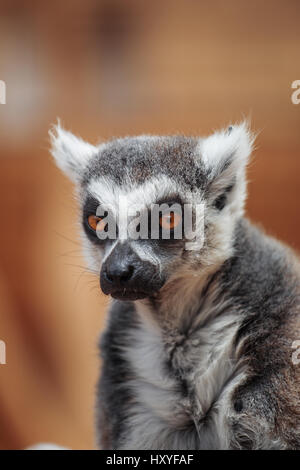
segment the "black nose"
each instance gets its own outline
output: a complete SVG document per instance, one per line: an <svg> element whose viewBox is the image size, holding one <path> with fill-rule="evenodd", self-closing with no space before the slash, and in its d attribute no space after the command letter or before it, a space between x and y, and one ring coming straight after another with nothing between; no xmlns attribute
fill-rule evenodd
<svg viewBox="0 0 300 470"><path fill-rule="evenodd" d="M111 283L116 287L121 287L119 288L125 287L128 281L132 278L134 271L134 267L132 264L119 262L118 264L113 263L106 266L104 273L107 281Z"/></svg>
<svg viewBox="0 0 300 470"><path fill-rule="evenodd" d="M129 243L117 243L102 265L100 276L100 285L104 294L110 295L116 299L123 300L135 300L145 298L158 290L162 285L163 281L157 270L156 265L150 263L142 260L131 247Z"/></svg>

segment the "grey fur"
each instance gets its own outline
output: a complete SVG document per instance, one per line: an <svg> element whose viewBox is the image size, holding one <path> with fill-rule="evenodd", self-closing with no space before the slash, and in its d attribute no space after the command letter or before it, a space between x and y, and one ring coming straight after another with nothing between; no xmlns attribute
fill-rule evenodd
<svg viewBox="0 0 300 470"><path fill-rule="evenodd" d="M86 184L93 178L108 176L114 180L116 184L120 185L124 184L124 172L130 174L133 181L140 184L145 182L148 178L164 174L170 177L175 177L178 182L185 183L191 189L205 185L206 180L203 165L200 169L196 164L194 158L194 153L197 143L197 139L193 138L180 136L172 137L144 136L144 138L138 137L129 137L108 142L104 148L99 151L99 158L93 159L87 167L82 180Z"/></svg>
<svg viewBox="0 0 300 470"><path fill-rule="evenodd" d="M184 251L184 240L163 245L153 240L129 243L145 262L157 267L157 272L164 284L159 291L145 299L131 302L114 300L111 305L107 327L101 339L102 371L97 396L97 428L100 448L114 449L300 449L300 368L292 362L292 342L300 339L300 319L299 261L293 252L251 225L243 216L245 192L245 168L253 140L246 126L242 124L203 139L180 137L142 137L119 139L90 149L84 165L71 157L72 153L60 127L53 136L53 153L60 167L74 175L82 209L91 196L103 204L119 193L152 202L168 196L178 197L183 201L204 202L206 210L204 246L196 252ZM100 271L102 262L118 245L118 241L102 246L84 236L84 246L90 266Z"/></svg>

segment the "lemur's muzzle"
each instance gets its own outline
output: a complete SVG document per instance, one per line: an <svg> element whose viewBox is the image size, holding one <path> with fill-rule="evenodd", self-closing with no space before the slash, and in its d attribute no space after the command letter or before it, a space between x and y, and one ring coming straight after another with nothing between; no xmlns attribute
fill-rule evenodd
<svg viewBox="0 0 300 470"><path fill-rule="evenodd" d="M122 300L135 300L144 298L152 295L159 290L163 283L159 273L158 267L150 262L141 260L126 241L123 243L118 243L103 264L100 275L100 285L102 290L105 294L109 294L113 297Z"/></svg>

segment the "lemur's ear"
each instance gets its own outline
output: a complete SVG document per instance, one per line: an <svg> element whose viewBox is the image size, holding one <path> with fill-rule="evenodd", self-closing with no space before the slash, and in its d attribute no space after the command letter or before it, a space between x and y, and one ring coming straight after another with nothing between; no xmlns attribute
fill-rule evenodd
<svg viewBox="0 0 300 470"><path fill-rule="evenodd" d="M247 123L245 122L238 125L234 125L224 130L215 133L201 141L200 144L201 159L208 173L208 177L213 191L220 191L225 190L233 185L240 179L244 179L245 168L247 164L252 148L254 141L254 135L251 133Z"/></svg>
<svg viewBox="0 0 300 470"><path fill-rule="evenodd" d="M57 165L72 181L77 182L80 178L90 158L97 153L98 148L84 141L70 132L63 129L58 120L58 124L54 126L49 132L51 143L51 152L55 160Z"/></svg>

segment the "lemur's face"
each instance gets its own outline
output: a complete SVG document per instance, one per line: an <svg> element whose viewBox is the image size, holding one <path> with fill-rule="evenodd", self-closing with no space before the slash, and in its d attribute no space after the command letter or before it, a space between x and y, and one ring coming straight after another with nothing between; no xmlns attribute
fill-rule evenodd
<svg viewBox="0 0 300 470"><path fill-rule="evenodd" d="M141 136L114 140L96 147L85 142L57 126L56 134L52 134L52 152L58 164L76 183L80 201L84 249L90 269L99 272L101 289L115 298L126 300L134 300L157 295L164 285L184 272L193 273L197 269L224 261L230 254L232 246L232 233L236 219L242 214L245 191L244 169L251 149L251 139L245 123L214 134L207 138Z"/></svg>

